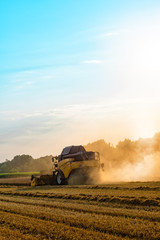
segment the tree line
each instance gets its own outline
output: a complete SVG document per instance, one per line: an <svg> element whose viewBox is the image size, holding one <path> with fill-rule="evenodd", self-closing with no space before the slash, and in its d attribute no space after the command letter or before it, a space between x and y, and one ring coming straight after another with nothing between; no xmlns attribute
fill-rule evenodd
<svg viewBox="0 0 160 240"><path fill-rule="evenodd" d="M52 156L48 156L42 157L35 159L31 156L22 154L24 155L19 155L15 156L12 160L7 160L4 162L0 164L0 173L6 173L23 172L37 172L44 171L42 170L48 171L52 169L52 160L51 162Z"/></svg>

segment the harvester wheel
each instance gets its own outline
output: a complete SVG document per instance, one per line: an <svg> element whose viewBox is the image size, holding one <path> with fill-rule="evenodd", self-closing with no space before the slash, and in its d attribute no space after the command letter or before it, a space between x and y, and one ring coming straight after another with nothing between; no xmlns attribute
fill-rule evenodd
<svg viewBox="0 0 160 240"><path fill-rule="evenodd" d="M56 181L57 179L57 184L60 185L66 184L65 183L65 179L62 173L60 172L57 173Z"/></svg>

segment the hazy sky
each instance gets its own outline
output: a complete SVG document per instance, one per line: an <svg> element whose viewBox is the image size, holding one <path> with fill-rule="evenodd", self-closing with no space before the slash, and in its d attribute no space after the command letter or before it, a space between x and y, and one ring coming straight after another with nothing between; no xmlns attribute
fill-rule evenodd
<svg viewBox="0 0 160 240"><path fill-rule="evenodd" d="M11 159L15 154L30 154L34 157L59 153L64 146L75 144L85 144L102 138L114 144L125 138L135 139L141 137L150 137L160 130L160 5L160 1L152 0L120 0L63 0L59 1L53 0L0 0L0 162L7 158Z"/></svg>

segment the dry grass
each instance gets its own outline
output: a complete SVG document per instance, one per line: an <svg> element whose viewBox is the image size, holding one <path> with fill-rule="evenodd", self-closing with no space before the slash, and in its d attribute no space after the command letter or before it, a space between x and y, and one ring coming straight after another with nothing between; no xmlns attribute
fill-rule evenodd
<svg viewBox="0 0 160 240"><path fill-rule="evenodd" d="M98 186L65 186L61 187L55 186L47 186L31 188L32 187L5 186L1 186L0 191L0 220L1 224L0 231L0 238L3 239L75 239L152 239L156 240L160 238L160 183L134 183Z"/></svg>

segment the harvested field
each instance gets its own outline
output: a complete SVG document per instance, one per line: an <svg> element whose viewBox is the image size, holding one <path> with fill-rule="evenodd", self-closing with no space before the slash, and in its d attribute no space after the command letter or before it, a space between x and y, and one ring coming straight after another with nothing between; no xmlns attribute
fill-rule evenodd
<svg viewBox="0 0 160 240"><path fill-rule="evenodd" d="M0 185L17 185L15 186L20 185L26 185L26 186L30 185L30 183L31 175L38 176L41 174L38 172L20 172L18 173L1 173L0 176Z"/></svg>
<svg viewBox="0 0 160 240"><path fill-rule="evenodd" d="M27 185L25 186L29 185L31 177L32 176L28 176L26 177L16 177L4 178L0 178L0 184L3 185Z"/></svg>
<svg viewBox="0 0 160 240"><path fill-rule="evenodd" d="M103 185L67 186L51 186L35 187L21 186L1 185L0 188L0 239L76 239L131 239L160 239L160 182L152 182L148 183L128 183Z"/></svg>

